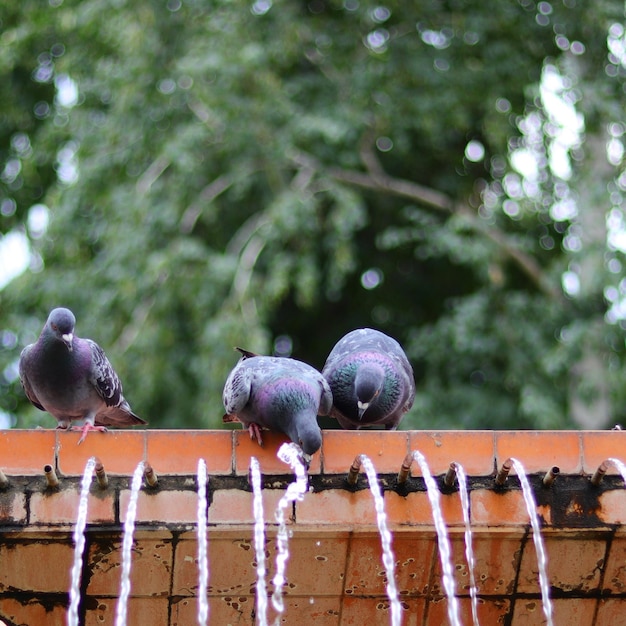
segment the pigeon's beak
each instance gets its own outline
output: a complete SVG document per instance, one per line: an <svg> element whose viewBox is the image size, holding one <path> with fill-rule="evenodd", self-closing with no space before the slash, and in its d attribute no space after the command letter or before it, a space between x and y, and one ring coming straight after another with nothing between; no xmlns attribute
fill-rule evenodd
<svg viewBox="0 0 626 626"><path fill-rule="evenodd" d="M65 344L70 352L73 350L73 335L72 333L62 334L62 339Z"/></svg>
<svg viewBox="0 0 626 626"><path fill-rule="evenodd" d="M300 447L299 455L301 460L305 466L307 470L309 469L311 462L312 457L311 455L304 452L303 447L303 443L301 439L299 439L299 449Z"/></svg>
<svg viewBox="0 0 626 626"><path fill-rule="evenodd" d="M358 416L359 420L361 420L364 413L369 407L370 403L368 402L364 403L364 402L359 401L357 402L358 412Z"/></svg>

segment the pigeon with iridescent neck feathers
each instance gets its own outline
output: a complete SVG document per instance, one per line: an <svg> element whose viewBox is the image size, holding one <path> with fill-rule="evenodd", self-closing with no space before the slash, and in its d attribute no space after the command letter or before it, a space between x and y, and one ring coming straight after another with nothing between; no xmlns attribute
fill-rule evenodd
<svg viewBox="0 0 626 626"><path fill-rule="evenodd" d="M332 405L332 395L327 382L318 371L303 362L291 358L262 356L237 348L243 355L228 377L223 392L223 401L226 411L224 422L238 421L249 430L251 439L255 439L262 445L261 428L284 433L308 455L312 455L321 447L322 439L321 431L317 422L317 415L327 415Z"/></svg>
<svg viewBox="0 0 626 626"><path fill-rule="evenodd" d="M32 404L41 410L51 413L58 420L58 428L80 430L82 435L78 443L82 442L90 430L106 431L107 426L122 427L145 424L144 420L134 414L123 395L121 382L101 347L92 340L74 336L75 317L68 308L55 308L51 312L37 341L25 347L21 354L19 364L20 379L26 395ZM79 422L83 424L72 426L72 422Z"/></svg>
<svg viewBox="0 0 626 626"><path fill-rule="evenodd" d="M333 395L333 405L330 415L338 420L343 429L358 429L369 426L382 425L388 430L396 430L403 416L412 407L415 396L415 382L412 368L404 351L396 340L379 331L368 328L355 330L345 335L334 347L328 357L322 372L329 384Z"/></svg>

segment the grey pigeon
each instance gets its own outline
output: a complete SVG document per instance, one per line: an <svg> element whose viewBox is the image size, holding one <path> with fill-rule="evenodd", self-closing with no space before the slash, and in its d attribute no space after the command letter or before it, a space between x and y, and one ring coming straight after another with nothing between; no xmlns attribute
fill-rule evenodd
<svg viewBox="0 0 626 626"><path fill-rule="evenodd" d="M224 422L240 421L249 430L251 439L255 439L262 445L261 428L284 433L308 455L314 454L321 446L322 438L316 415L328 415L332 405L332 395L328 384L321 374L311 366L292 358L261 356L239 349L243 356L228 376L223 392L223 401L226 412Z"/></svg>
<svg viewBox="0 0 626 626"><path fill-rule="evenodd" d="M359 429L364 426L384 425L387 430L396 430L405 412L412 407L415 396L415 382L412 368L400 344L394 339L377 330L366 328L348 332L334 347L328 357L322 372L329 384L333 395L333 405L330 415L338 420L341 426L346 429Z"/></svg>
<svg viewBox="0 0 626 626"><path fill-rule="evenodd" d="M55 308L51 312L37 342L26 346L20 355L19 368L21 382L27 397L34 406L53 415L58 421L58 428L65 429L82 430L80 444L90 430L106 431L107 426L122 427L147 423L134 414L122 393L122 385L101 347L92 340L80 338L74 335L75 317L68 308ZM71 426L71 422L84 420L83 426Z"/></svg>

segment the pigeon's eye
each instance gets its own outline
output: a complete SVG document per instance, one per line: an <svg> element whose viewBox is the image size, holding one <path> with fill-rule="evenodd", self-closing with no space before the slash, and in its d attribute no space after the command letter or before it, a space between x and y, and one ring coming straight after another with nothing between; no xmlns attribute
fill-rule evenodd
<svg viewBox="0 0 626 626"><path fill-rule="evenodd" d="M51 326L54 331L57 331L58 330L58 326L54 323L51 323Z"/></svg>

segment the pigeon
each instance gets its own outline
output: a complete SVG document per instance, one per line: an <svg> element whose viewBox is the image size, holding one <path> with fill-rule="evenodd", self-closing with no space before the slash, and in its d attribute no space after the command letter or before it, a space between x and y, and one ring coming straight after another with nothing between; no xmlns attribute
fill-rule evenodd
<svg viewBox="0 0 626 626"><path fill-rule="evenodd" d="M122 427L147 423L133 413L122 393L122 384L101 347L92 340L74 336L75 316L68 308L55 308L51 312L37 341L25 347L20 355L19 366L20 379L26 395L32 404L41 410L51 413L58 420L58 428L83 431L78 444L82 443L90 430L106 431L107 426ZM82 426L71 426L72 421L85 420Z"/></svg>
<svg viewBox="0 0 626 626"><path fill-rule="evenodd" d="M317 422L317 415L328 415L332 405L332 395L328 384L320 372L304 362L284 357L259 356L244 350L237 348L243 355L227 378L223 392L223 401L226 412L223 418L225 422L239 421L250 433L250 437L262 445L261 428L282 432L302 448L305 455L311 456L321 447L322 439L321 431Z"/></svg>
<svg viewBox="0 0 626 626"><path fill-rule="evenodd" d="M384 425L386 430L396 430L403 416L412 407L415 396L415 382L412 368L401 346L396 340L377 330L366 328L361 328L350 332L340 339L330 353L323 368L322 373L328 382L333 394L333 406L329 415L337 419L344 429L359 429L365 426Z"/></svg>

